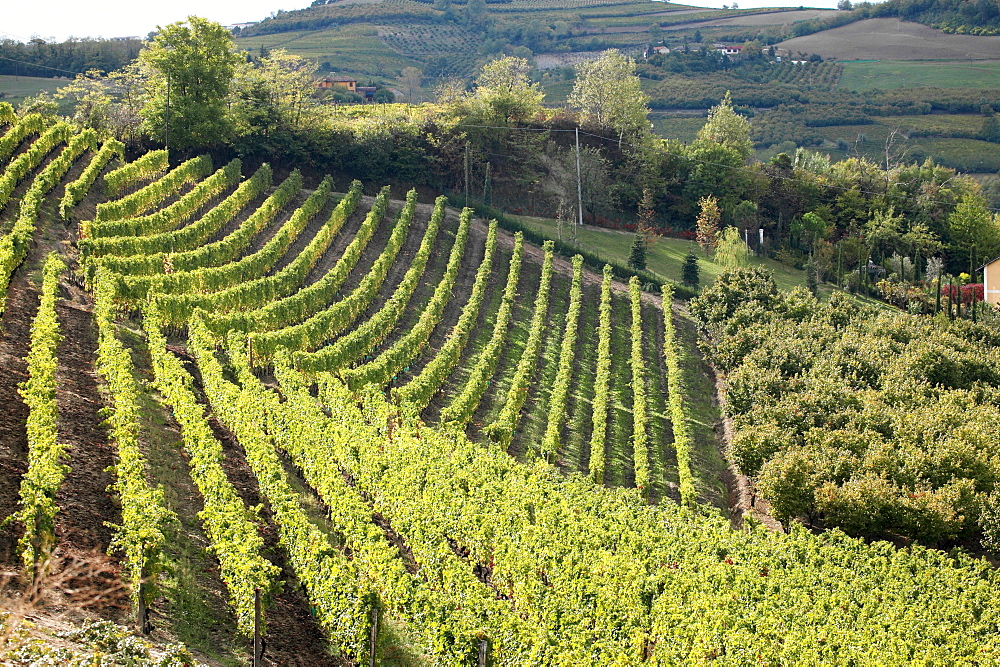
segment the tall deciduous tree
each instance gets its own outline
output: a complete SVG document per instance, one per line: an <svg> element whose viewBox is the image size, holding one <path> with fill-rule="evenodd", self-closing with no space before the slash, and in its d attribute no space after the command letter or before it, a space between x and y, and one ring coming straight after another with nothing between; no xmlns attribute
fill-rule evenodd
<svg viewBox="0 0 1000 667"><path fill-rule="evenodd" d="M423 76L423 72L415 67L409 66L402 69L401 74L400 83L403 90L407 96L407 103L420 102L421 86Z"/></svg>
<svg viewBox="0 0 1000 667"><path fill-rule="evenodd" d="M719 239L721 220L721 213L717 199L713 196L709 195L699 200L700 212L697 219L697 241L706 253L715 249Z"/></svg>
<svg viewBox="0 0 1000 667"><path fill-rule="evenodd" d="M576 83L568 101L570 105L580 110L583 116L618 132L620 141L626 134L636 135L648 132L649 126L647 119L649 97L641 90L639 78L635 73L635 62L616 49L606 51L596 60L580 63L577 67Z"/></svg>
<svg viewBox="0 0 1000 667"><path fill-rule="evenodd" d="M748 249L737 228L729 225L722 233L717 243L715 253L715 260L728 272L748 265Z"/></svg>
<svg viewBox="0 0 1000 667"><path fill-rule="evenodd" d="M985 198L979 193L971 193L963 196L947 220L951 239L951 251L948 255L954 272L975 270L979 265L1000 253L1000 222L987 210Z"/></svg>
<svg viewBox="0 0 1000 667"><path fill-rule="evenodd" d="M477 78L474 99L487 119L507 124L525 121L535 115L540 108L544 94L538 85L531 83L529 76L531 66L525 58L507 56L492 61L486 64Z"/></svg>
<svg viewBox="0 0 1000 667"><path fill-rule="evenodd" d="M736 151L746 161L753 153L753 144L750 138L750 124L746 119L735 112L732 105L731 95L728 91L719 104L710 110L707 121L697 134L697 141L704 142L711 142Z"/></svg>
<svg viewBox="0 0 1000 667"><path fill-rule="evenodd" d="M234 97L231 112L237 133L242 136L270 136L277 128L296 129L304 125L316 105L313 99L313 65L300 57L281 49L275 49L253 63L245 63L238 67L233 84Z"/></svg>
<svg viewBox="0 0 1000 667"><path fill-rule="evenodd" d="M139 55L139 62L151 72L147 87L148 98L141 112L145 122L145 130L152 136L164 139L169 130L169 145L182 149L215 144L225 140L231 135L231 125L227 113L227 103L236 67L241 61L229 32L219 24L196 16L190 16L186 21L173 23L161 29ZM169 108L167 102L169 86Z"/></svg>

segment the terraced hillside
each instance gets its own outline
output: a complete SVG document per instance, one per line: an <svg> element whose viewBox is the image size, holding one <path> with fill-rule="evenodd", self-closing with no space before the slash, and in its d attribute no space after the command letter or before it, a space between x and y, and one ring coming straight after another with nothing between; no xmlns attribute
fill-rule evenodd
<svg viewBox="0 0 1000 667"><path fill-rule="evenodd" d="M298 173L276 176L266 165L248 174L237 161L219 166L202 157L175 164L159 151L121 165L114 143L98 148L90 135L16 116L0 106L6 199L3 251L9 275L0 351L11 371L0 378L4 507L19 509L4 533L4 567L38 577L43 557L110 551L115 579L129 592L112 618L150 606L154 640L181 640L207 662L230 665L245 659L253 629L255 590L262 591L268 658L276 664L368 664L373 638L378 664L616 664L768 661L864 662L877 650L887 663L960 659L992 661L1000 656L997 575L989 566L964 556L860 542L838 534L774 533L748 525L739 532L709 502L720 502L710 386L697 363L691 326L665 297L623 284L458 211L357 183L338 194L329 178L306 190Z"/></svg>

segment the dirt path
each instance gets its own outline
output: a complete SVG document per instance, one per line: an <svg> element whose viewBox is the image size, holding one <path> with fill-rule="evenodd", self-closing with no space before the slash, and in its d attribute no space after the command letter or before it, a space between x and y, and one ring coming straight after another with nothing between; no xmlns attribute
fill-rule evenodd
<svg viewBox="0 0 1000 667"><path fill-rule="evenodd" d="M63 336L57 350L59 365L56 373L59 413L58 428L60 441L65 448L68 470L56 498L60 510L57 516L56 532L61 553L95 549L107 551L114 532L105 522L120 523L120 508L107 489L114 481L114 475L106 469L115 464L116 449L108 440L107 433L100 425L103 420L99 413L103 405L97 387L97 379L94 372L97 333L89 305L63 299L56 308ZM75 295L79 298L85 295L81 292Z"/></svg>
<svg viewBox="0 0 1000 667"><path fill-rule="evenodd" d="M20 479L27 470L27 447L26 424L28 410L18 393L18 384L28 379L25 358L30 348L30 326L38 307L39 292L37 282L30 274L38 271L45 249L34 247L22 267L14 275L10 285L0 332L0 365L4 372L0 373L0 400L4 406L0 413L0 507L4 518L13 513L18 505ZM0 556L4 564L13 564L16 558L15 549L20 531L12 525L0 529Z"/></svg>
<svg viewBox="0 0 1000 667"><path fill-rule="evenodd" d="M321 667L328 665L332 667L343 664L327 653L325 639L316 618L309 614L310 604L287 559L284 549L280 546L278 529L269 506L260 493L256 479L250 470L243 450L234 436L212 416L209 423L223 447L224 457L223 466L230 481L248 506L262 505L260 529L265 542L264 555L282 571L280 592L276 594L266 612L267 616L266 657L269 664L284 666Z"/></svg>

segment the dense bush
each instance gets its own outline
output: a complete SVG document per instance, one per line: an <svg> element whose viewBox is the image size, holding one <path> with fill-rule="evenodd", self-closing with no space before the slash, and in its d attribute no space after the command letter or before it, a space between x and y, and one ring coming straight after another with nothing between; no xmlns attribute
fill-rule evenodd
<svg viewBox="0 0 1000 667"><path fill-rule="evenodd" d="M803 518L813 525L838 527L853 535L875 538L901 536L937 546L984 541L993 521L989 518L997 500L1000 463L993 453L1000 428L1000 357L996 332L985 325L862 308L839 294L824 304L802 291L779 295L771 278L759 270L728 273L691 304L691 311L712 341L708 348L715 363L728 374L727 411L736 428L729 455L744 473L757 479L758 488L782 522Z"/></svg>

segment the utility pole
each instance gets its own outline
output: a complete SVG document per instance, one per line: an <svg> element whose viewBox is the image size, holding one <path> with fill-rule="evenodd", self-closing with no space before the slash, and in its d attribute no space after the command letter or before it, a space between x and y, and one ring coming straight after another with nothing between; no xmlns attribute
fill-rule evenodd
<svg viewBox="0 0 1000 667"><path fill-rule="evenodd" d="M575 127L576 149L576 162L578 193L578 225L583 225L582 193L581 168L580 161L579 128Z"/></svg>
<svg viewBox="0 0 1000 667"><path fill-rule="evenodd" d="M469 142L466 140L465 147L464 161L465 183L465 201L464 206L468 208L469 198L469 149Z"/></svg>
<svg viewBox="0 0 1000 667"><path fill-rule="evenodd" d="M168 70L167 75L167 88L166 103L165 126L165 147L169 154L169 132L170 110L170 102L171 80L170 72Z"/></svg>

